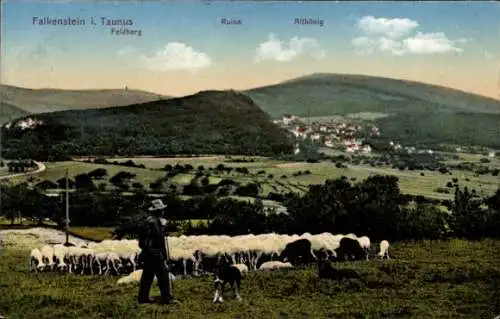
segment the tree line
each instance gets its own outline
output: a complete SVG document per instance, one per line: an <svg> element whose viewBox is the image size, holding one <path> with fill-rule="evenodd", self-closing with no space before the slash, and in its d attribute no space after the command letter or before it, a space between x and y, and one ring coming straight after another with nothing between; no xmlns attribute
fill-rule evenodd
<svg viewBox="0 0 500 319"><path fill-rule="evenodd" d="M140 190L152 193L161 193L168 192L180 195L195 196L211 194L215 196L228 196L233 195L247 197L257 197L262 190L262 186L260 182L250 182L245 184L237 181L229 177L224 178L224 174L228 174L234 170L236 173L251 176L247 167L228 167L221 163L215 167L206 169L203 165L199 165L188 184L184 185L179 185L172 180L177 174L186 173L191 173L195 170L193 166L189 164L182 165L178 164L172 165L168 164L162 169L166 174L147 185L145 185L135 180L137 174L126 171L121 171L110 177L107 170L103 168L97 168L87 173L81 173L72 178L61 178L54 182L50 180L43 180L33 186L40 191L69 188L79 190L106 192L108 188L105 183L106 179L112 185L114 190L123 192ZM216 183L211 183L210 180L213 174L223 177ZM294 176L312 174L309 170L294 173ZM271 180L274 176L270 174L266 177ZM255 175L261 175L266 171L260 171ZM286 179L286 174L281 177Z"/></svg>
<svg viewBox="0 0 500 319"><path fill-rule="evenodd" d="M345 177L326 181L322 184L310 186L308 190L302 197L295 193L281 194L279 198L287 209L287 213L276 213L264 206L260 199L250 202L228 198L219 198L211 194L196 195L188 199L181 199L176 193L168 191L159 197L168 204L167 215L170 231L178 230L180 221L195 219L207 220L206 224L188 225L187 234L224 234L231 235L272 232L292 234L305 232L316 233L326 232L363 234L375 239L403 240L418 239L433 239L449 237L461 237L473 239L500 236L500 189L494 195L481 198L470 190L456 185L454 199L446 202L449 211L444 211L434 202L427 201L421 196L414 198L400 193L397 177L376 175L355 184ZM142 189L136 189L126 197L117 189L106 192L100 192L82 188L69 194L71 209L70 218L72 226L117 226L116 231L121 236L134 236L138 219L143 218L152 196ZM11 187L1 186L1 215L12 220L20 215L34 219L41 223L46 217L64 226L65 210L64 196L52 197L44 195L35 188L29 188L27 184L19 184Z"/></svg>

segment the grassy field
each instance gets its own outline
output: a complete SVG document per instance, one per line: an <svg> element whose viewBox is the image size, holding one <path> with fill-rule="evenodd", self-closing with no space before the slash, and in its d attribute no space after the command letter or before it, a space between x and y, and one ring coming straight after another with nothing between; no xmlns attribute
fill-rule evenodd
<svg viewBox="0 0 500 319"><path fill-rule="evenodd" d="M76 226L78 227L71 227L70 230L73 235L89 239L96 241L101 241L105 239L111 239L112 237L112 232L114 229L114 227L80 227Z"/></svg>
<svg viewBox="0 0 500 319"><path fill-rule="evenodd" d="M65 170L67 167L70 178L74 179L75 176L82 173L87 173L98 168L103 168L107 170L108 174L107 179L108 179L120 171L127 171L137 175L136 180L146 185L165 175L165 172L149 169L134 168L115 165L103 165L74 161L64 162L46 163L46 170L34 176L36 181L47 180L55 181L64 177ZM13 183L29 180L30 176L23 176L19 177L15 177L9 180ZM105 184L108 180L103 180ZM98 185L101 181L97 181Z"/></svg>
<svg viewBox="0 0 500 319"><path fill-rule="evenodd" d="M373 167L365 165L348 165L348 168L338 168L331 162L315 163L295 163L257 158L254 162L244 163L236 163L224 162L224 157L220 156L211 157L189 158L136 158L114 159L118 161L132 160L137 164L144 164L146 169L125 167L116 165L99 165L76 161L68 162L47 163L47 170L34 176L36 182L46 179L54 181L64 176L64 171L67 167L71 177L98 168L105 168L108 172L108 178L120 171L128 171L137 175L136 180L147 186L156 179L165 175L166 173L157 169L169 164L191 164L195 169L202 164L206 168L218 166L219 162L232 167L247 167L251 174L247 175L234 172L218 174L213 171L209 183L216 184L223 178L231 178L242 183L259 182L263 185L262 195L266 195L270 192L305 192L308 185L322 183L328 179L337 178L344 175L359 181L375 174L386 174L398 176L400 180L400 186L403 193L428 196L434 198L445 199L453 197L452 189L449 194L435 192L438 187L443 188L453 178L457 178L460 185L475 189L481 194L487 195L495 191L500 185L500 177L487 174L476 177L474 173L465 171L453 171L451 175L428 171L401 171L386 167ZM172 180L178 184L187 184L194 176L194 172L190 174L179 174ZM479 161L480 157L464 154L464 160ZM30 179L30 177L17 177L11 179L12 183ZM311 174L292 176L296 172L309 170ZM491 166L500 165L499 159L492 159ZM97 181L97 183L107 183L107 180ZM265 171L265 174L257 174L261 171ZM273 177L269 178L270 173Z"/></svg>
<svg viewBox="0 0 500 319"><path fill-rule="evenodd" d="M500 313L500 272L497 255L500 248L500 241L471 242L458 240L394 244L391 252L393 259L386 261L375 260L340 264L342 268L357 269L364 281L349 280L339 283L318 279L315 268L295 269L265 273L253 272L243 281L241 293L244 301L238 302L227 296L224 305L213 305L211 301L212 293L211 278L180 279L174 282L174 295L183 302L177 306L146 305L138 306L135 301L138 285L116 286L117 277L68 276L51 273L36 274L27 272L27 251L4 249L0 266L0 290L8 293L0 293L0 314L13 318L249 318L459 318L492 318ZM152 296L159 296L158 288L153 285Z"/></svg>
<svg viewBox="0 0 500 319"><path fill-rule="evenodd" d="M271 191L296 191L301 192L308 185L322 183L327 179L340 177L344 175L357 180L362 180L374 174L386 174L399 176L402 192L410 194L419 194L430 197L443 199L451 198L452 194L439 193L435 191L438 187L443 187L454 178L458 178L461 185L481 191L485 194L489 194L496 190L500 183L500 178L488 174L477 177L472 172L462 171L454 171L451 175L428 171L401 171L386 167L372 167L364 165L355 166L351 165L347 169L335 167L332 163L292 163L280 161L269 161L262 158L251 163L223 163L227 166L238 167L247 167L254 176L246 176L237 173L225 174L218 177L230 177L242 182L260 181L263 185L263 193L266 194ZM147 167L162 167L168 164L174 165L178 163L182 164L201 165L208 167L213 167L222 162L222 158L217 159L213 158L206 159L202 158L192 159L131 158L138 164L143 164ZM180 174L174 181L182 183L186 183L193 177ZM464 160L479 161L480 156L474 157L464 153ZM311 174L298 176L291 176L294 172L310 170ZM496 158L489 165L495 166L500 162ZM257 176L256 174L263 169L267 173ZM269 173L273 175L272 179L268 178ZM219 182L212 179L211 183ZM287 178L281 178L284 174ZM121 159L124 161L129 159Z"/></svg>

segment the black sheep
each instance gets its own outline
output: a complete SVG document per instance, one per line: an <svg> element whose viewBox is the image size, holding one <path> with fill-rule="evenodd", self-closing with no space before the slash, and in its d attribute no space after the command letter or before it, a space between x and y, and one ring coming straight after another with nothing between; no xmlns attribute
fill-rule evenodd
<svg viewBox="0 0 500 319"><path fill-rule="evenodd" d="M286 261L290 262L294 266L302 264L308 264L316 260L316 257L312 250L312 246L311 242L307 239L299 239L287 244L284 249L281 253L280 258L281 259L286 262Z"/></svg>
<svg viewBox="0 0 500 319"><path fill-rule="evenodd" d="M361 247L358 241L347 237L343 237L340 241L340 245L336 250L337 258L339 261L350 260L361 260L366 259L366 253Z"/></svg>
<svg viewBox="0 0 500 319"><path fill-rule="evenodd" d="M226 256L222 256L219 260L215 273L214 286L215 289L213 302L223 302L223 297L225 285L228 283L233 288L236 300L241 300L240 291L240 287L242 276L240 270L229 262Z"/></svg>

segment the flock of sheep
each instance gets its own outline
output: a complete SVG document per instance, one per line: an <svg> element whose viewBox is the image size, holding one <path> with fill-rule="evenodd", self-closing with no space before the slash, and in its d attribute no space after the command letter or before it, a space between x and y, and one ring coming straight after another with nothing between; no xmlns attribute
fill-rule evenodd
<svg viewBox="0 0 500 319"><path fill-rule="evenodd" d="M302 235L282 235L271 233L262 235L220 236L190 236L168 237L167 242L170 256L169 261L170 268L173 275L187 275L200 276L204 273L215 273L221 256L227 256L230 263L236 265L243 273L249 270L257 270L272 269L295 266L309 263L320 258L330 260L368 259L371 242L367 236L359 237L353 234L343 235L335 235L328 233L313 235L306 233ZM67 247L60 244L45 246L31 250L29 261L30 270L39 271L57 271L78 274L105 275L112 275L131 274L120 279L118 283L125 283L139 280L141 264L139 260L140 249L137 240L121 239L123 240L104 240L98 243L92 242ZM381 241L379 256L389 258L388 252L389 246L388 241Z"/></svg>

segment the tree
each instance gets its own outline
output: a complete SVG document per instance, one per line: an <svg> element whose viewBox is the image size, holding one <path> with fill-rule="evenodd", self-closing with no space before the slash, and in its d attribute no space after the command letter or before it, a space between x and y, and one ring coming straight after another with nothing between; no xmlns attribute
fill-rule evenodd
<svg viewBox="0 0 500 319"><path fill-rule="evenodd" d="M248 197L257 197L259 193L260 189L258 185L255 183L249 183L249 184L242 186L238 187L235 191L235 193L237 196Z"/></svg>
<svg viewBox="0 0 500 319"><path fill-rule="evenodd" d="M92 180L92 178L87 174L83 173L75 176L75 187L78 189L95 190L95 185Z"/></svg>
<svg viewBox="0 0 500 319"><path fill-rule="evenodd" d="M396 233L397 231L400 238L417 240L426 239L438 239L443 237L446 233L446 227L445 227L447 215L434 205L428 204L417 204L417 206L412 208L405 208L401 210L401 213L398 217Z"/></svg>
<svg viewBox="0 0 500 319"><path fill-rule="evenodd" d="M140 190L144 189L144 185L142 183L138 182L134 182L133 181L132 186L135 190Z"/></svg>
<svg viewBox="0 0 500 319"><path fill-rule="evenodd" d="M204 187L208 186L210 183L209 178L207 177L203 177L200 182L202 183L200 184Z"/></svg>
<svg viewBox="0 0 500 319"><path fill-rule="evenodd" d="M32 200L33 199L32 190L30 194L30 191L27 183L22 183L16 185L12 187L2 187L1 195L2 211L5 217L11 221L11 225L15 223L15 219L21 217L21 212L25 211L28 214L37 211L33 209L33 205L36 210L36 202L34 206Z"/></svg>
<svg viewBox="0 0 500 319"><path fill-rule="evenodd" d="M56 181L57 186L61 189L65 189L66 187L66 178L61 178ZM70 189L74 187L75 185L75 181L74 181L70 178L68 178L68 185Z"/></svg>
<svg viewBox="0 0 500 319"><path fill-rule="evenodd" d="M449 172L449 170L445 167L440 167L438 170L441 174L445 174Z"/></svg>
<svg viewBox="0 0 500 319"><path fill-rule="evenodd" d="M103 179L108 174L106 169L102 168L98 168L94 170L93 170L88 173L89 177L93 178L94 179Z"/></svg>
<svg viewBox="0 0 500 319"><path fill-rule="evenodd" d="M315 233L327 232L338 233L363 233L371 238L382 239L388 237L395 240L399 234L394 232L397 222L397 217L400 213L400 206L406 203L400 192L397 178L393 176L373 176L356 185L352 185L346 176L338 179L325 181L324 185L312 185L303 197L291 196L285 203L291 219L289 232L298 233L308 232Z"/></svg>
<svg viewBox="0 0 500 319"><path fill-rule="evenodd" d="M130 187L129 183L131 182L130 180L136 177L136 174L124 171L120 171L112 177L109 180L112 185L120 189L127 189Z"/></svg>
<svg viewBox="0 0 500 319"><path fill-rule="evenodd" d="M150 189L154 192L161 192L163 189L164 183L164 179L160 178L149 184Z"/></svg>
<svg viewBox="0 0 500 319"><path fill-rule="evenodd" d="M53 189L58 188L58 187L57 183L55 183L49 180L43 180L35 185L35 188L42 190Z"/></svg>
<svg viewBox="0 0 500 319"><path fill-rule="evenodd" d="M195 183L194 184L193 182L188 184L183 187L183 195L192 196L202 195L203 194L203 190Z"/></svg>
<svg viewBox="0 0 500 319"><path fill-rule="evenodd" d="M456 185L455 190L454 200L451 206L452 214L449 215L447 220L452 234L457 237L463 237L471 239L477 239L482 237L484 232L488 225L487 211L481 208L482 200L478 199L476 195L466 187L462 189Z"/></svg>
<svg viewBox="0 0 500 319"><path fill-rule="evenodd" d="M499 228L500 230L500 187L495 193L495 194L491 196L486 198L484 202L487 205L488 209L486 228L485 227L484 234L486 236L499 238L500 236Z"/></svg>

